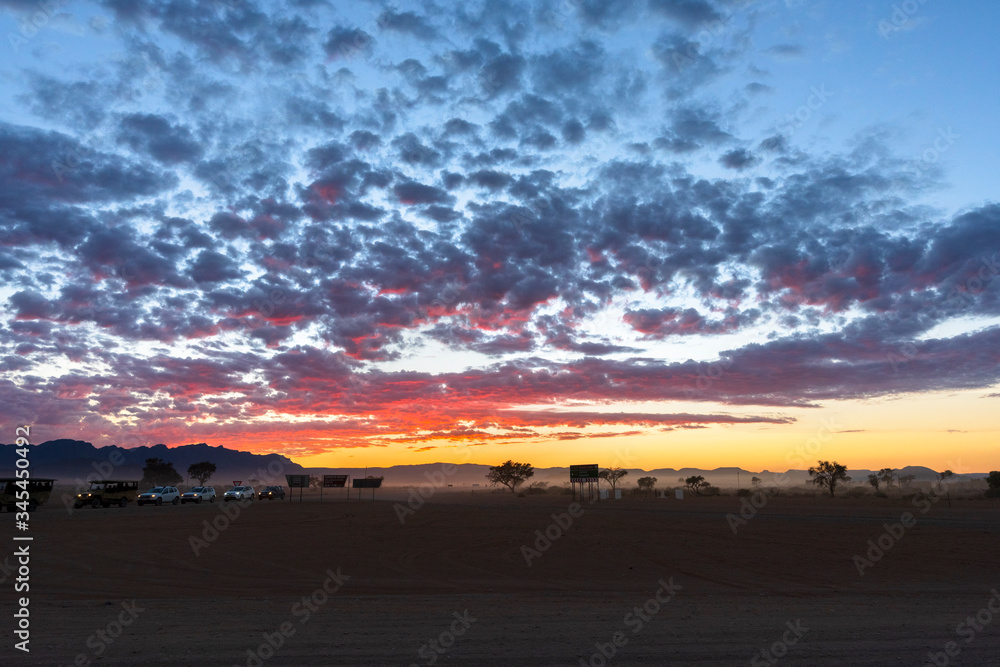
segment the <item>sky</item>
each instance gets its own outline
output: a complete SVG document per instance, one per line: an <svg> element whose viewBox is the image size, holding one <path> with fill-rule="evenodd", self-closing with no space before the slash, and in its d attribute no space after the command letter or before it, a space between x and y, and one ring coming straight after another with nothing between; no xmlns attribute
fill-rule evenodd
<svg viewBox="0 0 1000 667"><path fill-rule="evenodd" d="M924 465L963 473L996 470L1000 384L1000 206L997 202L1000 4L984 1L657 0L422 3L111 0L101 2L0 0L0 399L11 442L15 424L32 423L34 442L65 437L125 446L205 442L333 468L451 461L494 464L511 458L544 467L596 462L602 466L801 469L827 458L857 469Z"/></svg>

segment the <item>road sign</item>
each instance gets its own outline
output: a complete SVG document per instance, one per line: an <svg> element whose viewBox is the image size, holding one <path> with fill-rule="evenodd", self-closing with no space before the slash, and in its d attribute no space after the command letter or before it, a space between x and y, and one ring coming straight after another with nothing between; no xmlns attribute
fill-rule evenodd
<svg viewBox="0 0 1000 667"><path fill-rule="evenodd" d="M310 475L298 475L286 474L287 485L291 488L305 488L309 487Z"/></svg>
<svg viewBox="0 0 1000 667"><path fill-rule="evenodd" d="M323 475L323 487L328 488L342 488L346 486L348 475Z"/></svg>
<svg viewBox="0 0 1000 667"><path fill-rule="evenodd" d="M599 476L599 464L584 464L582 465L570 465L570 481L574 483L577 482L590 482L598 480Z"/></svg>
<svg viewBox="0 0 1000 667"><path fill-rule="evenodd" d="M353 488L358 489L358 493L359 501L361 493L360 489L365 488L372 488L372 501L374 501L375 493L375 489L380 488L383 478L379 477L368 477L366 478L356 478L352 479Z"/></svg>
<svg viewBox="0 0 1000 667"><path fill-rule="evenodd" d="M238 486L242 485L242 480L234 480L233 482L233 486Z"/></svg>

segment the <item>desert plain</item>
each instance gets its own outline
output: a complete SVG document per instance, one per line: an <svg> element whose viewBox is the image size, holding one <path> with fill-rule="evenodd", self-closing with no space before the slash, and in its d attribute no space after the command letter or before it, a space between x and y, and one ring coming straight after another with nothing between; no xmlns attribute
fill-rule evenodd
<svg viewBox="0 0 1000 667"><path fill-rule="evenodd" d="M439 492L418 505L406 489L387 489L346 502L343 494L243 503L69 510L56 497L30 517L30 654L14 649L14 516L2 514L5 643L0 650L1 665L590 665L1000 665L1000 615L989 608L1000 609L1000 506L995 500L882 498L735 496L640 499L574 503L569 496Z"/></svg>

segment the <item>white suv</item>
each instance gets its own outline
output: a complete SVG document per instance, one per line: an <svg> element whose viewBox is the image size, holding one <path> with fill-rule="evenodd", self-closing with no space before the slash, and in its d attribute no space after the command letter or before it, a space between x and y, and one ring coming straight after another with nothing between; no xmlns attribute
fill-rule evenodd
<svg viewBox="0 0 1000 667"><path fill-rule="evenodd" d="M180 492L176 487L170 486L159 486L137 496L137 505L141 506L145 504L149 504L162 505L165 501L177 505L180 501Z"/></svg>
<svg viewBox="0 0 1000 667"><path fill-rule="evenodd" d="M239 500L248 499L253 500L255 497L255 492L252 486L235 486L224 493L224 502L228 502L231 500Z"/></svg>

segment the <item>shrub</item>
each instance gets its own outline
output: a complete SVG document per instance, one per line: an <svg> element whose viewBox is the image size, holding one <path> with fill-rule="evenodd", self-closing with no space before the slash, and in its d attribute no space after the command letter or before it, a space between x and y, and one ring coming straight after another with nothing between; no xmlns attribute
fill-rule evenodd
<svg viewBox="0 0 1000 667"><path fill-rule="evenodd" d="M748 497L752 495L752 491L749 489L740 489L735 493L739 497Z"/></svg>

